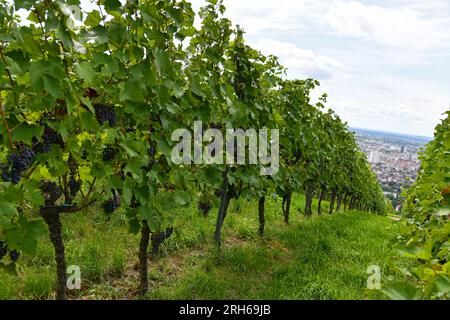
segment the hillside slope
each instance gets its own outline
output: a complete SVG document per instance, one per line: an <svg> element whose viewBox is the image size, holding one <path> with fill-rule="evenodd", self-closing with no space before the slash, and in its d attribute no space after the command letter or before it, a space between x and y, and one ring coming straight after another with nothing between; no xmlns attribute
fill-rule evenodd
<svg viewBox="0 0 450 320"><path fill-rule="evenodd" d="M224 244L220 255L214 250L212 239L215 217L214 211L206 218L200 215L194 207L186 210L174 221L175 233L163 246L159 257L150 261L151 289L147 297L151 299L366 299L374 296L366 291L367 267L378 264L382 271L382 283L400 278L401 274L393 269L395 252L390 241L402 230L400 223L384 217L355 212L339 213L305 220L299 212L304 200L298 197L292 207L292 221L290 226L285 226L282 220L279 201L273 199L267 203L266 234L262 237L257 235L257 207L254 203L244 201L233 205L224 225ZM70 299L134 299L138 280L136 271L138 238L128 234L124 217L120 215L94 218L95 213L89 212L67 217L64 222L68 264L80 266L82 275L82 290L70 292ZM46 266L53 263L53 252L49 241L43 241L39 246L36 258L25 257L19 262L18 277L0 271L0 299L50 299L54 283L53 270L48 270Z"/></svg>

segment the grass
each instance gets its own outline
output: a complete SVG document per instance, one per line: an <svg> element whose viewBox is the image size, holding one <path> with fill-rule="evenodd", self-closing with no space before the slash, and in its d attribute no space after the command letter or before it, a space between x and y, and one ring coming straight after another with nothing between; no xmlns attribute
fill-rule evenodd
<svg viewBox="0 0 450 320"><path fill-rule="evenodd" d="M220 254L215 250L211 239L215 223L215 210L206 219L193 207L179 210L174 221L175 233L162 247L161 256L155 261L151 261L149 274L151 290L145 298L152 299L364 299L378 297L366 289L367 274L366 269L372 265L378 265L382 271L382 284L403 277L399 269L405 263L397 260L391 241L403 228L400 223L389 218L356 212L340 213L305 219L301 215L304 199L299 196L294 199L291 212L291 224L286 227L282 221L281 204L278 199L269 199L266 206L266 234L262 237L258 236L257 206L254 202L240 201L238 205L232 204L224 226L223 235L224 242ZM69 292L69 297L76 299L137 299L135 292L138 283L137 266L138 237L129 234L125 217L120 214L110 217L89 212L64 217L64 235L68 265L77 265L81 267L82 289ZM18 265L18 275L12 275L0 270L0 299L52 299L55 282L55 266L51 244L46 238L41 240L35 257L22 257ZM329 211L325 202L323 212Z"/></svg>

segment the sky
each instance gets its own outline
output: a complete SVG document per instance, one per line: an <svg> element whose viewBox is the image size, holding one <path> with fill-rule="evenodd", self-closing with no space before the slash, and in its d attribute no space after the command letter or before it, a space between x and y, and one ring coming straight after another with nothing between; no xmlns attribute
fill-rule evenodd
<svg viewBox="0 0 450 320"><path fill-rule="evenodd" d="M329 93L328 105L353 127L373 129L413 135L431 136L445 111L450 110L450 0L361 0L357 1L335 0L223 0L227 10L225 15L245 30L248 43L265 54L275 54L287 69L287 78L294 79L315 78L321 82L321 87L314 94L317 98L324 92ZM204 0L191 0L196 10L203 4Z"/></svg>

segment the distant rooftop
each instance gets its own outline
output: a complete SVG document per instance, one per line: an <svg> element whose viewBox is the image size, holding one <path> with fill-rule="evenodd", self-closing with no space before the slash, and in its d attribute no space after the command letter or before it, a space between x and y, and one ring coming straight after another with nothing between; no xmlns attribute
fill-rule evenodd
<svg viewBox="0 0 450 320"><path fill-rule="evenodd" d="M349 129L354 132L358 134L366 135L376 137L386 138L394 140L400 140L406 142L414 143L425 144L429 142L434 139L431 137L409 135L398 133L388 132L379 130L369 129L350 127Z"/></svg>

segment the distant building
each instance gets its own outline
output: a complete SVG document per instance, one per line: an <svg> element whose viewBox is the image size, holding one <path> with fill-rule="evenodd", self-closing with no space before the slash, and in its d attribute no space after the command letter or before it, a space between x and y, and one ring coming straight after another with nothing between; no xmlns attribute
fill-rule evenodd
<svg viewBox="0 0 450 320"><path fill-rule="evenodd" d="M407 148L403 145L402 144L400 151L401 153L405 153L406 149Z"/></svg>
<svg viewBox="0 0 450 320"><path fill-rule="evenodd" d="M370 153L369 162L375 164L382 162L381 161L381 153L377 151L373 151Z"/></svg>

